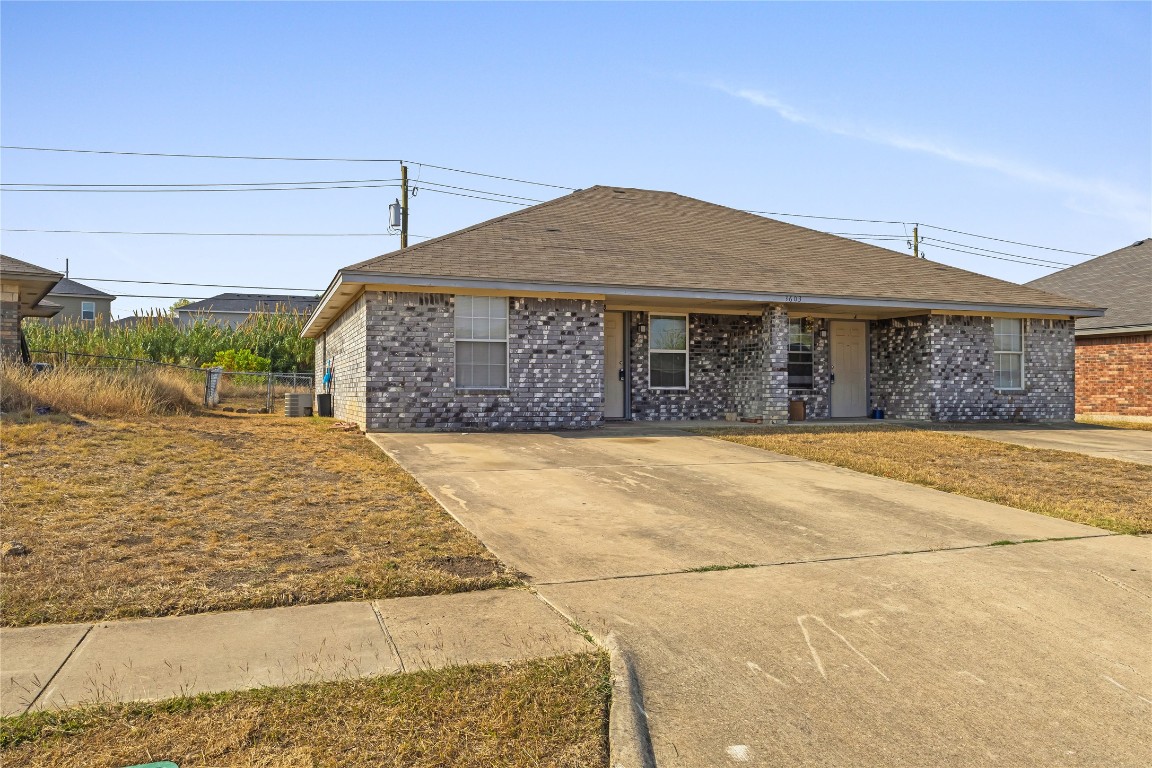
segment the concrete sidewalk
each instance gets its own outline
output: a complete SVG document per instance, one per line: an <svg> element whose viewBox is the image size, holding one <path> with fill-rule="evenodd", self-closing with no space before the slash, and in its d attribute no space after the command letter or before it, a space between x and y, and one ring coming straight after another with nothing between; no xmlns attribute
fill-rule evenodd
<svg viewBox="0 0 1152 768"><path fill-rule="evenodd" d="M51 625L0 630L0 715L9 716L35 709L58 708L96 702L163 699L175 696L371 676L465 664L505 662L594 650L593 646L544 603L525 590L509 589L436 596L303 606L91 624Z"/></svg>
<svg viewBox="0 0 1152 768"><path fill-rule="evenodd" d="M1140 430L1108 427L1081 423L1069 424L990 425L947 425L916 423L916 427L956 433L988 440L1003 442L1033 448L1055 450L1078 453L1088 456L1152 465L1152 432Z"/></svg>

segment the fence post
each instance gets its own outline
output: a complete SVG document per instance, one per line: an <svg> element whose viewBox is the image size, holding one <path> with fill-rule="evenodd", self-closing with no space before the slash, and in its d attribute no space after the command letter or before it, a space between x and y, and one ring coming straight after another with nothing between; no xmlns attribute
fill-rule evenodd
<svg viewBox="0 0 1152 768"><path fill-rule="evenodd" d="M273 411L273 374L270 370L267 375L268 377L267 381L268 385L267 390L267 409L270 415Z"/></svg>

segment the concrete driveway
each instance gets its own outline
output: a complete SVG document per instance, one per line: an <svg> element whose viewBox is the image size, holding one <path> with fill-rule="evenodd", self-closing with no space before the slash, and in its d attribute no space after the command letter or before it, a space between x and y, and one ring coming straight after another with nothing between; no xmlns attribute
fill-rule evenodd
<svg viewBox="0 0 1152 768"><path fill-rule="evenodd" d="M386 434L371 438L423 482L449 510L506 562L526 573L542 598L602 639L610 632L635 661L655 757L660 766L783 765L1014 765L1152 765L1152 619L1152 540L1108 535L1101 530L699 436L606 430L566 434ZM758 567L710 570L741 563Z"/></svg>
<svg viewBox="0 0 1152 768"><path fill-rule="evenodd" d="M1088 424L1061 424L1054 425L936 426L926 428L948 431L960 431L970 436L1036 448L1075 452L1090 456L1120 460L1152 465L1152 431L1108 427Z"/></svg>

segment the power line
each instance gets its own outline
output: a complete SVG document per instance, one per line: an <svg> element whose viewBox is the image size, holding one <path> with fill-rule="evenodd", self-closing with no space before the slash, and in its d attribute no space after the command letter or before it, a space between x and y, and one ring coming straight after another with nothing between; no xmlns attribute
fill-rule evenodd
<svg viewBox="0 0 1152 768"><path fill-rule="evenodd" d="M303 157L271 156L225 155L177 153L142 152L39 147L0 145L0 149L26 151L131 156L184 158L271 161L337 162L400 163L401 159L359 158Z"/></svg>
<svg viewBox="0 0 1152 768"><path fill-rule="evenodd" d="M10 232L69 234L129 235L144 236L185 236L208 237L367 237L396 236L397 232L357 233L246 233L234 232L225 233L217 232L143 231L80 230L62 229L6 228L2 228L0 231ZM429 239L433 236L423 236L414 234L409 236L424 239Z"/></svg>
<svg viewBox="0 0 1152 768"><path fill-rule="evenodd" d="M813 215L749 210L745 210L745 212L754 214L772 216L781 216L807 218L841 221L847 221L867 223L896 224L906 224L910 222L881 220L841 217L821 216Z"/></svg>
<svg viewBox="0 0 1152 768"><path fill-rule="evenodd" d="M73 279L79 281L123 283L193 287L236 288L258 290L287 291L299 291L313 293L321 293L321 289L240 285L218 284L210 284L179 282L99 278L82 277Z"/></svg>
<svg viewBox="0 0 1152 768"><path fill-rule="evenodd" d="M59 187L98 188L139 187L143 188L190 187L271 186L330 184L351 184L393 182L400 182L398 178L390 179L363 179L292 181L253 182L249 183L99 183L32 183L2 182L6 186L31 187Z"/></svg>
<svg viewBox="0 0 1152 768"><path fill-rule="evenodd" d="M0 187L0 191L14 193L18 192L31 193L210 193L294 191L377 188L400 187L398 183L390 184L365 184L318 186L292 186L270 187L236 188L187 188L183 189L153 188L138 189L108 188L101 189L61 188L8 189L6 184Z"/></svg>
<svg viewBox="0 0 1152 768"><path fill-rule="evenodd" d="M958 234L1021 246L1077 255L1094 257L1096 254L1075 251L1014 241L971 233L937 226L928 224L920 224L925 227Z"/></svg>
<svg viewBox="0 0 1152 768"><path fill-rule="evenodd" d="M404 163L403 159L359 158L306 157L232 155L195 154L187 153L138 152L21 146L11 145L0 145L0 149L24 151L49 152L127 156L155 157L271 161L395 163ZM576 191L578 188L472 171L410 160L413 164L450 172L465 174L524 184Z"/></svg>
<svg viewBox="0 0 1152 768"><path fill-rule="evenodd" d="M1044 259L985 248L931 237L923 237L922 240L927 242L940 243L983 251L990 253L1030 260L1052 265L1063 267L1075 266L1070 263L1060 262L1048 259Z"/></svg>
<svg viewBox="0 0 1152 768"><path fill-rule="evenodd" d="M973 251L963 250L942 245L934 244L932 248L936 248L971 255L981 256L985 258L1022 264L1030 266L1056 270L1064 269L1059 266L1016 259L990 255Z"/></svg>

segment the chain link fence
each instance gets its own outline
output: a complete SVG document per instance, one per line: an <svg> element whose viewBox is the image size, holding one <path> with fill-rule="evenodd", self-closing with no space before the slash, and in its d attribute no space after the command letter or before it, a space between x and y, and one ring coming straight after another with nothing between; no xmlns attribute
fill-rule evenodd
<svg viewBox="0 0 1152 768"><path fill-rule="evenodd" d="M310 372L261 372L227 371L220 367L200 368L135 358L40 350L30 350L32 364L35 369L45 370L57 367L78 366L134 373L161 368L180 371L202 387L204 392L203 405L212 408L218 407L226 411L262 413L283 412L284 394L307 394L310 398L314 390L314 375Z"/></svg>

